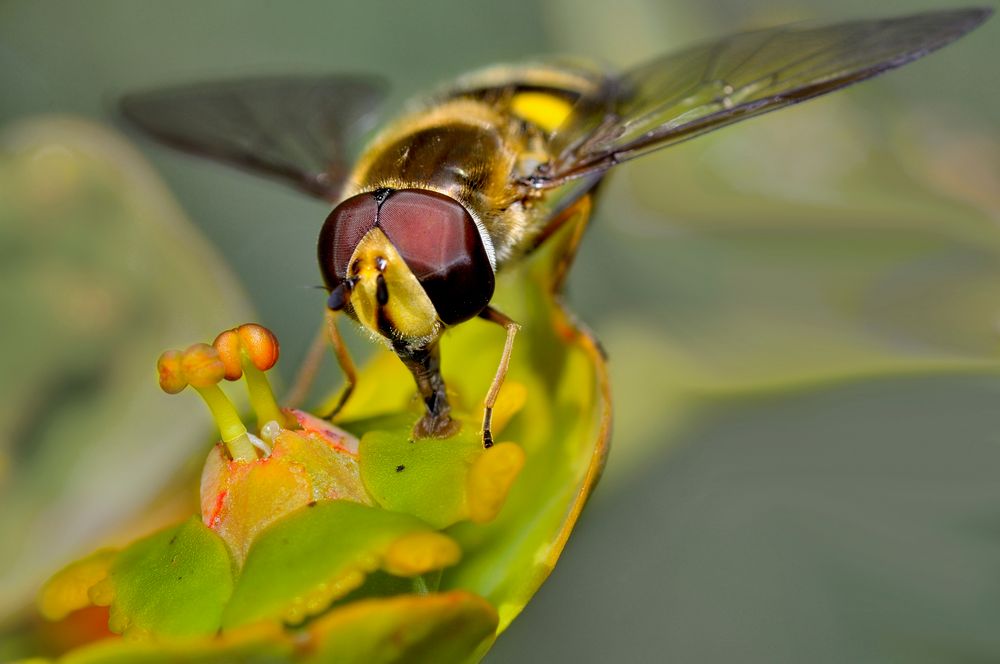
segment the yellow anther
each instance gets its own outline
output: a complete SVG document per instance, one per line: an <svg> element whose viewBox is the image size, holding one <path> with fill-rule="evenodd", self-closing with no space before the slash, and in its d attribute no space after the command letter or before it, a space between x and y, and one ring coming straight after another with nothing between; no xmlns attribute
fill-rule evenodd
<svg viewBox="0 0 1000 664"><path fill-rule="evenodd" d="M227 380L235 380L242 376L245 377L252 408L256 415L259 427L272 420L289 427L293 424L284 414L277 403L269 383L263 372L273 367L279 357L279 344L274 334L265 327L255 324L244 324L237 328L223 332L216 339L213 344L225 368L224 374Z"/></svg>
<svg viewBox="0 0 1000 664"><path fill-rule="evenodd" d="M177 393L189 385L196 389L207 404L220 431L221 437L233 460L255 460L257 454L246 429L232 403L217 384L224 379L235 380L245 376L252 407L261 426L269 422L291 427L295 421L280 410L264 372L274 366L279 356L279 344L273 333L258 324L245 324L220 334L211 345L200 343L191 346L182 352L174 350L163 352L157 363L160 387L168 393Z"/></svg>
<svg viewBox="0 0 1000 664"><path fill-rule="evenodd" d="M243 324L237 330L243 348L256 368L262 371L267 371L275 365L279 356L279 344L275 335L265 327L255 324Z"/></svg>
<svg viewBox="0 0 1000 664"><path fill-rule="evenodd" d="M206 387L216 385L225 377L225 367L216 349L205 343L195 343L185 350L181 359L181 367L185 378L189 384L197 388Z"/></svg>
<svg viewBox="0 0 1000 664"><path fill-rule="evenodd" d="M242 375L242 359L240 338L235 329L224 331L217 336L212 345L218 353L225 367L225 379L229 381L234 381L239 379Z"/></svg>
<svg viewBox="0 0 1000 664"><path fill-rule="evenodd" d="M257 458L254 446L247 435L247 431L232 403L218 385L227 372L218 352L213 346L200 343L191 346L183 352L166 350L159 358L157 364L160 386L168 393L178 393L190 384L200 395L208 406L217 425L222 439L234 460L253 460Z"/></svg>
<svg viewBox="0 0 1000 664"><path fill-rule="evenodd" d="M176 350L168 350L161 354L157 362L157 367L159 383L161 389L169 394L176 394L182 391L187 385L187 381L184 375L181 365L182 352Z"/></svg>

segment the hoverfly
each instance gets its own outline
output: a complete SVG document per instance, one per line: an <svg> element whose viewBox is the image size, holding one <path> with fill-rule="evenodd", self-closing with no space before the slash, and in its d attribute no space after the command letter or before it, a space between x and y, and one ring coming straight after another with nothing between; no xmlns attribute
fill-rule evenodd
<svg viewBox="0 0 1000 664"><path fill-rule="evenodd" d="M166 89L127 96L122 103L123 115L158 139L175 147L279 179L307 193L336 204L319 233L318 257L331 312L343 312L386 342L411 371L426 411L413 430L416 437L447 436L455 430L440 367L438 340L445 329L476 317L500 324L508 336L484 406L483 443L491 446L491 411L504 376L518 325L491 305L495 273L532 252L569 219L584 225L595 186L614 165L724 126L836 90L913 61L961 37L987 19L990 9L974 8L816 27L795 25L737 34L668 54L619 74L579 62L551 60L491 68L461 77L446 88L410 103L402 115L379 131L349 170L345 144L363 131L381 94L373 80L348 76L262 78ZM327 332L348 379L340 404L349 396L355 373L330 313ZM573 243L561 265L568 266L576 247Z"/></svg>

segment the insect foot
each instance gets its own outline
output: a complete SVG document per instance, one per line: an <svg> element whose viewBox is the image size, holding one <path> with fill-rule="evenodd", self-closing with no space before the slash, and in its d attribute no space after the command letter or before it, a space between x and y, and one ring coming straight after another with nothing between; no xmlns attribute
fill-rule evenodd
<svg viewBox="0 0 1000 664"><path fill-rule="evenodd" d="M449 413L445 412L444 414L435 415L425 414L413 427L412 433L415 438L447 438L452 436L460 430L461 426L459 422L451 417Z"/></svg>

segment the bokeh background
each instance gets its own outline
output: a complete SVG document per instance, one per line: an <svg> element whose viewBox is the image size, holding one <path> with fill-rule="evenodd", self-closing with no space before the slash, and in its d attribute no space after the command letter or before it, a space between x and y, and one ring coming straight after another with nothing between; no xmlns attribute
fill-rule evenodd
<svg viewBox="0 0 1000 664"><path fill-rule="evenodd" d="M996 20L924 61L850 90L724 130L627 165L612 176L570 281L570 302L610 351L616 403L615 434L607 473L551 579L487 657L489 662L604 661L751 662L975 662L1000 660L1000 87L996 85L1000 23ZM428 86L474 67L546 53L574 52L626 66L701 38L793 20L874 17L871 2L628 0L602 4L557 0L480 3L172 2L2 0L0 15L0 565L0 660L16 651L20 610L49 571L114 535L150 528L151 514L170 515L171 481L196 467L209 426L197 402L158 394L151 372L157 354L253 317L275 330L283 342L282 374L289 379L319 324L323 302L313 250L325 207L274 184L157 148L115 126L112 101L122 92L187 81L262 73L345 71L379 73L393 85L389 109ZM961 3L886 0L876 15L957 6ZM367 342L356 334L351 345L363 357Z"/></svg>

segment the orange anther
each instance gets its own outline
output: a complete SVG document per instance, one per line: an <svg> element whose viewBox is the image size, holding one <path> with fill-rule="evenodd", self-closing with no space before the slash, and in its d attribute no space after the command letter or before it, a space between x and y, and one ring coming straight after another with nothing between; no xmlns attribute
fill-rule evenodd
<svg viewBox="0 0 1000 664"><path fill-rule="evenodd" d="M226 372L225 366L216 349L208 344L196 343L186 349L181 359L181 365L184 376L191 385L197 388L202 388L214 385L222 380Z"/></svg>
<svg viewBox="0 0 1000 664"><path fill-rule="evenodd" d="M176 394L182 391L188 384L181 366L182 354L179 350L167 350L160 355L157 362L157 367L159 380L159 384L162 390L169 394Z"/></svg>
<svg viewBox="0 0 1000 664"><path fill-rule="evenodd" d="M217 336L212 345L217 351L221 360L225 367L225 380L234 381L240 378L243 373L240 352L241 341L236 329L233 329L222 332Z"/></svg>
<svg viewBox="0 0 1000 664"><path fill-rule="evenodd" d="M243 348L254 365L263 372L269 369L277 362L279 355L279 344L275 335L268 329L260 325L251 323L242 325L237 330Z"/></svg>

